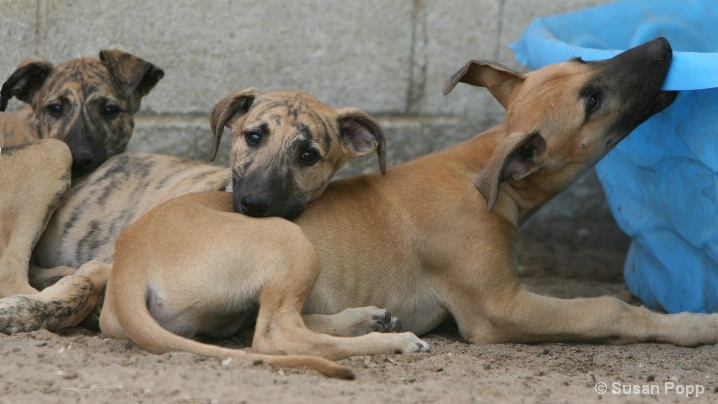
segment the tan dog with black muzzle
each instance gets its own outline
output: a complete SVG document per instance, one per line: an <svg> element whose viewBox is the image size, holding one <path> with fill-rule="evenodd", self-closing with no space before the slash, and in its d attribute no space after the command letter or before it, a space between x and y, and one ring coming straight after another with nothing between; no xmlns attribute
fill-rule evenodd
<svg viewBox="0 0 718 404"><path fill-rule="evenodd" d="M14 113L0 112L0 148L26 144L38 139L51 138L63 140L70 148L73 158L72 177L86 175L112 156L124 151L130 139L134 125L134 114L139 110L141 99L151 91L164 74L162 70L140 58L118 50L104 50L99 53L99 58L83 58L71 60L55 66L50 61L33 58L24 60L3 85L0 91L0 111L5 111L9 100L14 97L28 104L28 107Z"/></svg>
<svg viewBox="0 0 718 404"><path fill-rule="evenodd" d="M213 201L185 204L196 199L195 194L171 200L154 209L131 225L117 240L114 262L100 318L102 333L118 338L131 340L151 352L186 351L204 355L255 360L259 358L276 365L310 367L332 377L353 378L352 372L329 361L292 355L307 355L338 359L361 355L402 353L428 350L428 345L411 333L391 334L370 333L350 339L308 331L301 317L301 308L319 273L319 258L297 225L281 218L295 219L311 201L323 193L335 171L348 159L378 150L383 173L385 141L378 123L366 114L353 108L334 111L305 94L272 93L265 95L245 92L211 114L214 131L226 125L232 129L235 139L231 155L233 193L217 203ZM187 339L196 336L229 337L251 322L258 301L259 307L251 355L239 350L226 349ZM333 323L331 333L347 335L342 316L325 316ZM260 220L239 215L234 210L256 217L279 216ZM204 241L196 244L185 237L191 233L191 239ZM217 136L213 150L213 157L219 140ZM255 353L289 355L269 356Z"/></svg>

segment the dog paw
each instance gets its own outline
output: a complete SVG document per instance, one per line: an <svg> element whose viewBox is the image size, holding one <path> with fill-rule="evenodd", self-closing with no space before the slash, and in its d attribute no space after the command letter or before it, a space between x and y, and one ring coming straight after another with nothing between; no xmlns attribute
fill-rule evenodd
<svg viewBox="0 0 718 404"><path fill-rule="evenodd" d="M337 336L353 337L360 336L375 332L380 333L394 333L400 331L402 327L401 321L397 318L392 316L388 310L370 306L365 307L348 308L338 313L329 315L316 314L312 314L304 316L305 323L312 331Z"/></svg>
<svg viewBox="0 0 718 404"><path fill-rule="evenodd" d="M408 332L404 333L398 334L397 335L402 337L404 341L401 345L401 347L395 352L399 354L422 352L430 352L431 348L429 344L422 340L418 338L415 334Z"/></svg>
<svg viewBox="0 0 718 404"><path fill-rule="evenodd" d="M380 309L375 307L367 307L365 309L374 311L368 326L368 332L379 332L383 333L390 332L397 332L401 331L402 325L401 321L397 317L393 317L389 311L384 309Z"/></svg>

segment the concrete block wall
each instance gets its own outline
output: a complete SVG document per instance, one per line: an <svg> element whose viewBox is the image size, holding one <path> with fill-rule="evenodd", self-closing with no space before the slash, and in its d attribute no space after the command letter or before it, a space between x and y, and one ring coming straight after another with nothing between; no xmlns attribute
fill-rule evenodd
<svg viewBox="0 0 718 404"><path fill-rule="evenodd" d="M356 106L376 116L384 126L389 140L388 157L391 164L436 150L470 137L504 118L502 109L485 90L461 85L445 98L441 92L444 80L471 59L488 59L522 71L508 47L534 18L606 2L602 0L262 0L226 0L204 1L178 0L0 0L0 79L8 77L22 58L35 55L56 62L83 56L95 56L100 49L116 47L149 60L165 70L165 77L144 101L129 149L185 156L206 161L212 141L206 114L218 100L232 91L251 86L264 90L299 90L309 92L333 107ZM587 223L611 221L596 179L590 174L541 214L526 229L545 238L545 230L550 227L558 240L574 240L577 229L568 223L577 219ZM365 159L350 165L341 175L376 169L376 159ZM228 137L225 133L218 164L227 164ZM614 228L600 239L615 240Z"/></svg>

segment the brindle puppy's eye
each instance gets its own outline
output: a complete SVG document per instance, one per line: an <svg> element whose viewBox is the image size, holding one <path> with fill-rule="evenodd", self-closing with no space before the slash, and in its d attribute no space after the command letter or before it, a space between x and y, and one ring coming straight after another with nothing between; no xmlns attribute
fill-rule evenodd
<svg viewBox="0 0 718 404"><path fill-rule="evenodd" d="M308 166L310 166L314 164L319 160L320 156L318 152L310 149L303 152L300 156L300 161L304 164Z"/></svg>
<svg viewBox="0 0 718 404"><path fill-rule="evenodd" d="M104 119L109 120L113 119L118 116L121 111L121 110L118 105L108 104L103 109L102 114Z"/></svg>
<svg viewBox="0 0 718 404"><path fill-rule="evenodd" d="M600 104L600 93L596 92L594 92L589 95L586 102L586 113L590 113L596 110Z"/></svg>
<svg viewBox="0 0 718 404"><path fill-rule="evenodd" d="M249 146L254 146L258 145L261 141L262 137L262 133L258 131L248 131L250 132L245 132L244 135L246 141Z"/></svg>
<svg viewBox="0 0 718 404"><path fill-rule="evenodd" d="M59 118L63 116L64 110L63 105L60 103L52 103L45 106L45 110L47 111L49 115L55 118Z"/></svg>

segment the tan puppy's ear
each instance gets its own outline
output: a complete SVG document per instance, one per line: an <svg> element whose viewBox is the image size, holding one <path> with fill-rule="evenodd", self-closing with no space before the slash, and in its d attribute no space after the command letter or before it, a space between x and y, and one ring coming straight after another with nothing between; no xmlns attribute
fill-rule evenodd
<svg viewBox="0 0 718 404"><path fill-rule="evenodd" d="M151 63L133 55L117 49L99 51L99 58L109 71L115 88L126 97L132 97L135 110L139 109L141 98L148 94L164 76L164 71Z"/></svg>
<svg viewBox="0 0 718 404"><path fill-rule="evenodd" d="M5 82L0 90L0 111L4 111L7 107L8 102L13 96L22 101L28 104L32 104L33 97L42 86L54 67L51 62L35 58L29 58L23 60L18 67Z"/></svg>
<svg viewBox="0 0 718 404"><path fill-rule="evenodd" d="M214 139L210 156L210 162L214 161L217 153L222 135L225 127L229 127L237 119L247 113L253 103L255 98L261 94L259 90L255 88L248 88L231 93L217 103L212 109L210 113L210 124Z"/></svg>
<svg viewBox="0 0 718 404"><path fill-rule="evenodd" d="M375 151L378 155L381 174L386 174L386 140L382 128L376 120L364 111L351 107L337 110L338 114L337 120L338 120L344 154L346 158L354 158L368 154Z"/></svg>
<svg viewBox="0 0 718 404"><path fill-rule="evenodd" d="M487 88L499 103L506 109L509 104L510 96L515 86L523 81L526 76L489 62L472 60L461 69L449 78L445 83L443 90L444 95L447 95L455 86L459 82Z"/></svg>
<svg viewBox="0 0 718 404"><path fill-rule="evenodd" d="M475 185L487 201L487 210L491 211L496 202L501 182L510 179L519 180L526 177L536 171L539 167L538 163L542 158L546 150L546 143L539 133L533 132L529 133L512 133L503 140L493 152L489 161L480 174Z"/></svg>

